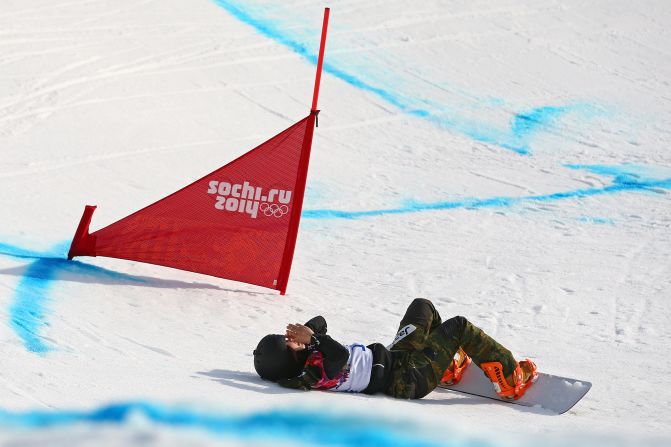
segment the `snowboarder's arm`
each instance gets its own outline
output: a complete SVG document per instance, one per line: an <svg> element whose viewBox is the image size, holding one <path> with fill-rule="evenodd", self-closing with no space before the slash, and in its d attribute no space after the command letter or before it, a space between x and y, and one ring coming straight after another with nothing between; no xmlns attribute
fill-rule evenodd
<svg viewBox="0 0 671 447"><path fill-rule="evenodd" d="M335 377L346 365L350 354L348 349L327 335L313 335L309 347L322 353L324 357L323 367L326 374L329 379Z"/></svg>
<svg viewBox="0 0 671 447"><path fill-rule="evenodd" d="M328 378L334 378L342 369L346 365L349 358L349 350L344 346L334 340L328 335L315 333L312 329L307 326L299 324L288 324L286 332L287 341L305 345L309 351L318 351L322 353L324 358L323 368Z"/></svg>

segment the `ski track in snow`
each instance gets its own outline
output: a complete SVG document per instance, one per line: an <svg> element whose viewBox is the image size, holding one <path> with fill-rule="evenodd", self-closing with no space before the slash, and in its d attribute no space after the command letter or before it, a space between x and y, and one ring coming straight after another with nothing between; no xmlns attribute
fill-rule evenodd
<svg viewBox="0 0 671 447"><path fill-rule="evenodd" d="M574 112L587 120L605 112L599 106L586 104L576 104L556 106L539 106L527 111L513 113L509 129L503 130L485 121L464 118L462 109L455 110L450 105L438 103L426 98L417 98L398 90L399 86L379 77L379 72L375 75L375 71L367 67L358 66L357 74L329 60L338 59L338 54L330 56L323 66L324 71L358 89L372 94L406 114L427 120L447 130L461 134L480 142L495 145L521 155L531 155L531 143L535 135L540 132L549 132L562 135L566 130L558 131L556 122L564 115ZM275 16L272 21L263 17L263 7L250 6L249 2L242 2L226 0L213 0L239 20L251 26L261 34L287 47L314 65L317 63L317 52L310 40L300 41L298 37L290 35L291 27L283 28ZM486 102L496 105L505 104L505 100L498 98L489 98ZM467 94L481 104L485 101L470 94ZM309 36L318 35L315 29ZM347 61L343 59L343 65L347 67Z"/></svg>
<svg viewBox="0 0 671 447"><path fill-rule="evenodd" d="M420 98L419 102L430 105L439 112L415 107L408 96L396 90L389 90L376 85L374 79L370 81L345 69L337 68L334 63L325 62L324 70L356 88L373 94L405 113L431 121L446 129L463 134L477 141L499 146L522 155L531 155L531 141L535 133L542 132L562 133L552 128L554 124L562 115L572 112L580 112L584 120L599 114L599 107L593 105L551 106L541 106L525 112L515 114L511 120L509 132L502 132L485 122L466 122L455 116L445 116L447 105L433 104L428 99ZM303 217L309 219L353 219L394 214L402 214L462 208L473 209L495 207L505 207L525 202L548 202L560 200L626 192L670 188L671 178L656 180L636 181L624 181L617 177L612 185L601 188L583 189L522 197L469 198L461 200L426 203L408 200L406 206L388 209L353 211L330 209L304 210ZM214 0L239 20L251 26L261 34L287 47L316 66L317 54L308 41L300 41L290 34L291 27L284 26L276 20L264 19L262 9L245 3L228 0ZM614 166L599 170L597 165L582 168L607 176L631 176L631 166ZM505 100L491 97L487 102L495 104L506 104ZM583 222L608 223L608 220L583 218Z"/></svg>
<svg viewBox="0 0 671 447"><path fill-rule="evenodd" d="M314 310L311 300L302 295L324 289L328 302L321 303L332 305L333 289L341 280L341 313L348 316L335 321L351 330L357 324L379 333L372 323L357 316L355 305L368 305L373 311L399 318L406 294L423 294L428 289L437 292L437 302L449 308L457 307L485 324L492 335L500 334L526 348L530 356L541 352L548 364L553 361L552 347L570 347L569 337L578 348L573 357L558 349L553 353L566 362L552 364L567 373L597 373L591 363L605 360L603 369L631 360L635 377L614 377L607 371L595 381L595 390L570 414L566 427L574 423L616 426L616 418L631 418L648 435L653 427L666 435L669 428L663 425L669 417L655 414L655 409L636 411L642 407L636 394L666 384L661 366L652 363L652 356L659 361L666 349L654 346L657 340L668 340L668 333L657 322L666 312L664 291L668 291L668 257L661 245L669 242L660 235L668 226L664 199L671 188L671 178L661 165L668 162L659 150L648 157L645 151L629 154L618 145L621 140L635 148L662 144L671 134L663 124L646 122L648 117L640 117L644 131L658 138L640 143L638 137L617 129L617 122L594 124L614 110L568 88L558 99L548 94L560 81L539 75L542 71L517 68L509 53L497 54L495 45L487 52L492 66L506 66L519 77L519 83L531 85L521 104L513 99L487 96L436 80L419 66L399 69L398 73L382 73L371 63L356 57L359 48L338 48L331 52L328 44L325 72L362 93L361 103L383 111L374 117L353 116L333 127L325 126L322 141L348 148L347 155L357 155L357 145L328 133L338 129L361 131L362 141L371 141L409 116L410 121L425 122L439 133L427 133L426 140L419 134L418 147L437 136L443 138L440 130L503 149L480 153L458 161L460 153L447 153L442 146L441 157L454 157L470 175L502 185L505 191L478 189L478 181L468 180L461 191L452 185L431 196L432 200L403 199L403 195L338 201L336 207L304 209L303 217L324 232L310 232L310 227L304 226L304 240L310 241L317 254L302 266L314 276L304 279L292 303L277 307L302 316L306 308ZM91 107L131 100L128 115L145 103L178 95L215 94L227 90L282 122L291 119L267 96L252 90L273 91L283 100L303 104L281 85L286 81L241 82L240 85L209 82L194 76L189 85L170 86L166 92L112 89L112 95L101 87L163 74L199 73L216 67L232 67L232 73L252 67L246 76L252 80L258 62L287 62L295 54L314 65L316 63L315 25L321 21L311 19L309 26L299 23L301 14L286 14L286 5L263 7L254 2L214 0L237 20L251 27L265 38L241 39L243 45L227 35L214 44L209 30L197 31L201 22L149 23L107 23L107 20L146 7L160 10L150 1L118 7L112 3L96 8L97 13L72 15L80 21L59 29L57 23L49 25L49 18L70 7L94 7L99 1L80 1L0 13L0 21L36 19L27 29L0 31L0 44L7 45L8 51L0 55L0 67L20 67L15 85L7 82L8 92L18 91L17 95L0 95L0 136L7 141L40 129L40 125L60 115ZM182 430L195 430L240 441L271 439L288 443L325 443L313 433L329 433L327 441L337 445L417 445L426 438L415 432L407 440L390 418L353 420L337 415L307 416L289 411L256 412L247 417L170 407L154 401L123 402L81 411L17 412L0 410L0 429L62 430L88 423L91 426L143 427L148 423ZM222 289L208 284L197 284L122 273L82 262L66 260L63 255L68 242L42 252L0 242L0 255L28 263L0 271L18 279L12 287L7 324L28 352L36 354L41 365L58 366L59 343L67 343L67 336L59 333L58 341L46 337L43 332L49 325L54 297L60 297L55 285L76 282L88 294L88 283L156 288ZM642 94L663 90L658 100L668 102L664 89L668 86L662 64L653 64L644 56L652 52L661 61L670 58L662 46L645 43L645 35L604 27L609 40L625 42L637 51L618 54L609 46L596 57L585 57L570 43L533 35L534 31L517 24L517 18L539 12L537 20L550 22L548 36L563 29L551 20L557 14L569 14L576 18L569 26L580 27L585 19L574 6L541 3L540 8L476 6L476 10L447 12L466 21L507 11L509 21L474 30L480 39L490 33L509 33L529 45L520 45L522 58L530 48L547 47L545 51L554 58L541 60L552 64L557 59L574 66L587 67L590 72L628 82L625 87ZM133 157L167 155L178 150L192 154L195 145L207 148L221 143L221 132L197 136L197 141L172 141L168 135L158 145L151 140L131 146L145 149L119 148L87 151L85 155L62 152L56 143L54 157L37 160L37 154L13 160L10 153L0 179L47 178L53 174L53 180L45 185L56 185L59 172L126 158L131 166ZM119 337L126 342L145 349L147 356L157 354L182 367L176 376L191 366L170 345L170 333L163 334L160 341L143 341L150 338L153 330L183 331L180 325L164 326L165 314L147 322L142 344L132 335ZM84 352L86 337L117 354L111 360L144 360L118 341L111 341L110 329L97 333L87 314L76 315L81 319L57 322L86 336L76 340L76 349ZM228 330L221 339L237 333L256 336L261 324L268 324L278 317L267 309L269 302L250 292L246 314L230 321L216 321ZM48 380L0 376L3 386L17 397L15 402L32 401L50 407L66 397L50 394ZM549 211L550 217L539 224L555 228L537 239L517 233L519 239L494 241L495 235L506 238L505 231L494 231L497 225L523 221L534 229L524 212ZM460 400L450 409L451 400L427 400L414 407L389 404L394 409L421 408L420 405L449 417L454 408L462 408L466 416L453 415L474 432L478 424L465 421L473 415L469 403L483 403ZM158 52L141 51L145 43L142 33L171 36L201 32L203 36ZM417 221L408 219L401 234L417 238L419 247L401 240L392 219L381 219L389 228L366 221L366 218L416 213ZM410 14L384 23L360 24L383 32L410 24L418 25L438 18ZM36 56L73 52L77 57L52 69L26 63ZM595 271L593 280L575 272L596 266L586 259L590 249L602 255L598 262L620 266L611 279L605 267ZM115 48L91 57L85 50L101 44L87 38L107 32L103 40L123 38ZM547 150L541 144L549 137L565 143L558 149L572 151L570 158L554 155L535 163ZM353 227L361 247L349 247L336 225L326 227L331 219L341 219L340 225ZM501 421L517 421L534 425L534 420L501 404L501 411L490 415L502 417ZM452 296L473 291L459 282L459 274L481 284L467 305ZM371 168L371 183L382 185L377 194L383 195L395 179ZM423 35L427 45L460 37L459 32ZM457 214L437 211L482 210L482 219L461 221ZM375 43L380 58L394 58L394 53L384 54L399 44L392 40ZM371 299L352 298L353 289L371 287ZM265 135L255 128L230 141L249 141L250 135ZM353 2L343 2L335 12L366 7ZM437 235L447 227L458 235L452 239L438 239ZM453 264L459 272L442 272L431 265ZM427 164L413 165L414 171L399 171L424 176ZM456 152L470 150L460 140L449 140ZM45 150L44 137L23 147ZM425 445L445 445L453 440L441 433L440 444L428 439ZM453 445L490 445L487 441L471 442L457 439ZM402 189L405 197L422 197L423 190L414 195L412 186ZM408 257L413 266L401 265L388 257ZM540 431L555 430L553 422L539 422ZM330 202L313 190L311 203ZM66 181L54 196L77 187ZM143 297L158 306L160 300L151 301L153 297L162 297L161 290ZM653 399L658 407L667 395L663 389ZM488 215L487 209L510 209L513 212ZM518 253L511 266L506 266L506 253ZM561 206L549 206L560 201L567 208L578 209L569 216ZM431 94L437 90L461 102L453 103L441 96ZM137 191L142 192L149 177L136 181ZM408 158L420 158L426 154L416 147ZM248 357L231 367L249 369ZM270 49L266 39L291 51ZM440 241L451 241L449 251L440 251ZM264 393L238 394L253 401ZM597 199L617 195L606 207ZM546 261L547 253L563 258L554 263ZM662 14L648 19L662 23L669 15ZM622 398L624 384L636 392ZM612 353L608 345L612 341L623 354ZM620 245L618 235L635 226L637 231L622 236ZM614 17L622 12L617 2L612 5ZM111 292L107 297L120 298L126 291ZM93 390L85 399L107 395ZM531 180L511 172L541 176ZM402 147L392 146L392 151L375 153L383 157ZM585 46L595 45L591 35L584 39ZM422 232L434 238L428 242L416 234ZM189 334L202 338L208 328ZM571 445L592 445L581 438ZM461 69L457 65L451 75L458 79ZM371 203L393 204L389 208L371 206ZM572 188L576 181L589 185L583 188ZM90 194L99 195L103 188L93 187ZM563 340L554 345L548 333ZM156 380L165 379L172 373L157 374ZM368 402L348 395L349 402ZM483 159L496 160L483 169ZM130 184L131 173L119 176ZM340 258L331 258L340 252L351 251ZM35 198L27 193L16 201ZM60 140L61 146L70 146L68 139ZM608 424L605 411L614 413ZM78 352L64 362L75 362ZM388 256L380 249L387 242ZM612 289L604 285L609 282L617 284ZM582 300L585 313L575 301ZM36 361L30 353L28 366ZM356 271L371 271L355 277ZM295 429L309 423L305 431ZM120 178L113 170L112 181ZM326 273L313 265L322 264ZM619 294L619 289L636 295ZM52 241L61 237L58 229ZM224 300L218 306L232 306ZM207 318L193 320L207 324ZM466 48L474 43L465 39ZM389 270L381 277L378 270ZM358 280L358 287L347 285ZM342 192L326 191L333 196ZM388 296L388 291L402 298ZM43 30L40 20L48 24Z"/></svg>
<svg viewBox="0 0 671 447"><path fill-rule="evenodd" d="M526 202L551 202L569 199L576 199L609 194L618 194L628 192L651 192L671 189L671 177L659 180L651 179L641 179L636 175L632 173L632 167L626 166L586 166L570 165L566 167L577 169L586 169L607 176L614 176L613 184L599 188L589 188L539 195L513 197L471 198L453 201L444 201L431 203L411 202L406 206L401 208L359 211L330 210L326 209L307 210L303 211L303 217L310 219L353 219L386 215L391 214L402 214L441 210L462 209L473 209L499 207L509 207ZM607 223L607 220L586 218L584 222ZM641 167L633 167L634 171L639 171Z"/></svg>
<svg viewBox="0 0 671 447"><path fill-rule="evenodd" d="M46 305L49 301L48 295L52 282L58 279L59 273L77 271L82 274L103 277L111 277L117 281L129 281L133 283L146 283L144 279L73 261L69 261L61 255L70 244L65 242L44 253L40 253L0 242L0 255L20 258L35 259L27 268L16 288L13 303L10 310L11 326L23 342L28 351L43 355L52 350L39 335L40 328L48 324L47 319L49 311ZM630 192L652 192L671 189L671 178L656 180L644 177L650 174L650 168L639 166L567 165L567 168L585 170L609 177L613 177L613 184L600 188L592 188L534 196L516 197L473 198L469 199L431 203L411 203L402 208L378 210L354 211L330 210L304 210L302 216L307 219L356 219L388 215L447 210L510 207L526 202L548 202ZM613 223L609 219L583 217L579 219L584 222L599 224Z"/></svg>

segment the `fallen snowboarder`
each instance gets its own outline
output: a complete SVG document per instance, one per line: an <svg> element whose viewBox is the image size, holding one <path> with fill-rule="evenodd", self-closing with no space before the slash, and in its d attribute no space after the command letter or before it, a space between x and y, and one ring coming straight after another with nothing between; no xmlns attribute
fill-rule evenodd
<svg viewBox="0 0 671 447"><path fill-rule="evenodd" d="M463 317L457 316L443 322L432 303L425 299L415 299L408 308L395 339L389 348L377 343L366 346L357 343L343 346L326 334L327 324L323 317L319 316L313 318L305 324L288 324L285 335L269 334L262 338L254 352L254 366L259 376L288 388L359 392L370 394L381 392L397 398L416 399L424 397L440 384L455 385L472 360L482 369L492 382L496 392L501 398L512 400L520 398L538 377L535 364L527 359L518 363L509 351Z"/></svg>

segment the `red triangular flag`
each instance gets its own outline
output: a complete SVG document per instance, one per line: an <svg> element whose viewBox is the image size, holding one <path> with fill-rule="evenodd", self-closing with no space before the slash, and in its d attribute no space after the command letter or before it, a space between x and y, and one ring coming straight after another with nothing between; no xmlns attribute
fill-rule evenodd
<svg viewBox="0 0 671 447"><path fill-rule="evenodd" d="M191 271L281 290L285 282L283 264L290 247L293 230L297 231L315 115L311 114L269 140L235 160L165 198L89 235L83 234L74 240L68 256L102 256L133 260Z"/></svg>
<svg viewBox="0 0 671 447"><path fill-rule="evenodd" d="M259 146L230 163L167 197L91 234L88 229L95 206L87 206L77 229L68 254L69 259L78 256L102 256L133 260L207 274L279 290L285 293L291 267L304 195L312 138L318 112L317 104L329 13L326 7L324 17L311 112L308 116Z"/></svg>

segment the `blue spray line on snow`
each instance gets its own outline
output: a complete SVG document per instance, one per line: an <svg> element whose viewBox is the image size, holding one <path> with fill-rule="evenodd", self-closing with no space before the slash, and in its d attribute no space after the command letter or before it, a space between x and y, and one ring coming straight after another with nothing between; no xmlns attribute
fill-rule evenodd
<svg viewBox="0 0 671 447"><path fill-rule="evenodd" d="M191 409L165 406L157 403L139 401L113 404L86 411L67 410L14 412L0 410L0 429L47 429L107 425L133 428L133 422L143 418L161 427L200 431L217 437L249 442L258 441L277 441L282 443L333 446L388 446L392 447L485 446L490 445L481 441L473 442L445 435L435 440L406 419L401 423L359 415L342 415L327 411L273 410L241 415L206 412Z"/></svg>
<svg viewBox="0 0 671 447"><path fill-rule="evenodd" d="M21 339L28 350L44 356L52 348L47 345L39 334L41 329L48 325L45 318L45 306L48 299L47 294L56 272L49 260L43 259L31 263L18 284L14 294L14 299L10 309L10 319L11 327Z"/></svg>
<svg viewBox="0 0 671 447"><path fill-rule="evenodd" d="M511 137L513 144L507 148L521 154L529 154L531 139L539 131L549 128L562 116L579 108L578 106L566 106L560 107L546 106L533 109L524 113L518 113L513 119L511 127ZM494 144L498 144L506 148L504 141L500 143L492 142Z"/></svg>
<svg viewBox="0 0 671 447"><path fill-rule="evenodd" d="M37 259L42 258L50 255L43 253L27 249L4 243L0 242L0 255L3 255L16 258L29 259Z"/></svg>
<svg viewBox="0 0 671 447"><path fill-rule="evenodd" d="M205 435L216 441L249 444L263 444L371 447L487 447L513 445L524 447L538 444L539 438L519 439L506 442L487 436L467 439L461 431L454 431L450 425L417 424L407 418L395 419L331 411L303 409L269 409L247 414L234 414L168 406L150 401L135 401L110 404L86 411L68 410L14 411L0 410L0 428L8 444L18 440L25 441L24 433L50 430L44 434L54 434L64 445L68 442L75 446L99 440L88 429L113 427L121 431L119 438L114 437L116 432L107 430L99 439L105 441L123 440L124 445L154 445L156 439L178 439L165 434L165 429L199 438ZM559 447L629 446L633 439L576 432L566 432L560 435L543 438L544 445ZM657 438L651 439L638 436L635 445L654 447L668 445L668 440ZM135 431L143 435L130 437ZM189 444L187 436L182 444ZM68 428L72 434L68 437Z"/></svg>
<svg viewBox="0 0 671 447"><path fill-rule="evenodd" d="M607 218L603 218L587 216L582 216L577 219L577 220L581 222L593 224L598 225L608 225L612 226L615 225L615 221L613 219Z"/></svg>
<svg viewBox="0 0 671 447"><path fill-rule="evenodd" d="M646 166L630 164L618 165L598 165L576 164L564 164L565 167L575 170L584 170L599 175L607 177L613 177L616 183L635 183L640 181L646 177L649 177L656 174L653 168ZM658 169L661 175L664 172L660 169Z"/></svg>
<svg viewBox="0 0 671 447"><path fill-rule="evenodd" d="M23 259L35 259L28 267L17 286L14 293L14 298L9 310L11 327L21 339L28 350L38 354L43 355L51 349L39 335L40 330L48 324L45 318L45 306L48 300L47 294L58 269L58 263L61 259L57 257L62 252L62 243L46 253L40 253L7 244L0 243L0 254Z"/></svg>
<svg viewBox="0 0 671 447"><path fill-rule="evenodd" d="M28 351L41 355L53 350L44 340L40 333L42 329L48 325L46 318L48 312L49 294L52 283L60 275L67 273L90 275L114 281L124 281L132 283L144 283L144 279L75 261L68 261L65 256L69 241L58 245L46 252L42 253L0 242L0 254L19 259L28 259L32 260L23 273L13 295L13 299L9 311L10 326L19 337Z"/></svg>
<svg viewBox="0 0 671 447"><path fill-rule="evenodd" d="M518 113L512 118L509 129L501 129L473 118L465 117L463 113L448 106L424 99L417 100L411 95L404 95L396 89L385 88L337 66L327 60L323 67L324 71L360 90L371 93L406 114L427 120L446 130L458 133L477 141L498 146L522 155L530 154L530 145L535 134L552 128L559 118L570 112L578 112L586 118L597 113L596 108L583 105L547 106L534 108L528 111ZM219 5L240 21L252 27L262 35L288 48L315 66L318 58L315 50L283 30L275 21L262 17L260 8L254 7L235 0L213 0ZM491 99L485 102L502 104L506 101Z"/></svg>
<svg viewBox="0 0 671 447"><path fill-rule="evenodd" d="M586 188L541 195L519 196L520 197L504 196L488 198L471 198L449 201L430 202L408 201L404 207L359 211L353 211L326 209L304 210L301 217L308 219L355 219L387 215L413 213L438 210L465 209L476 209L498 207L508 207L527 202L550 202L562 200L628 192L655 192L655 190L671 190L671 178L658 179L643 179L643 174L649 168L632 165L616 166L594 165L565 165L572 169L587 170L597 174L614 177L612 184L604 187Z"/></svg>

